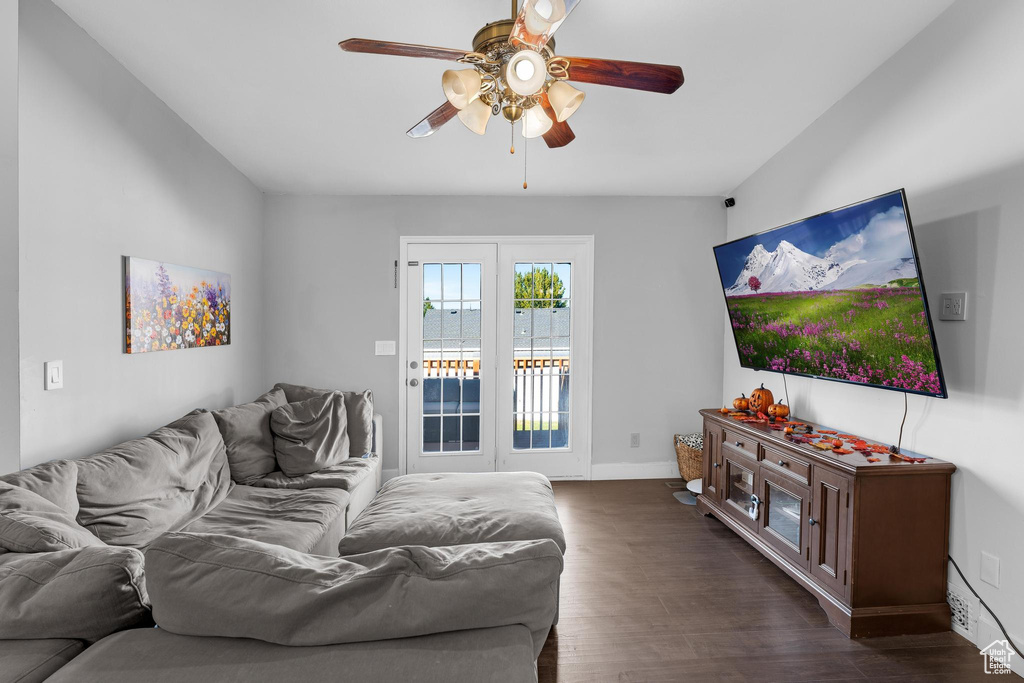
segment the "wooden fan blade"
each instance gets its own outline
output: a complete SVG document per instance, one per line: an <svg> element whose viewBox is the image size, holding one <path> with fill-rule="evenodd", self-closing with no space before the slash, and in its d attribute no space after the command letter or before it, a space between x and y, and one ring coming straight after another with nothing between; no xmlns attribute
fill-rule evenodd
<svg viewBox="0 0 1024 683"><path fill-rule="evenodd" d="M568 80L668 94L674 93L685 82L681 67L675 66L624 61L572 57L566 57L569 61Z"/></svg>
<svg viewBox="0 0 1024 683"><path fill-rule="evenodd" d="M412 138L422 138L430 136L458 114L458 110L450 102L446 101L444 103L425 118L408 131L407 135Z"/></svg>
<svg viewBox="0 0 1024 683"><path fill-rule="evenodd" d="M422 58L429 58L450 61L456 61L466 56L466 51L462 50L374 40L366 39L352 38L339 43L339 47L343 50L349 52L389 55Z"/></svg>
<svg viewBox="0 0 1024 683"><path fill-rule="evenodd" d="M553 123L551 129L542 136L549 148L557 148L566 146L574 140L576 136L567 123L556 121L556 115L551 106L546 93L540 97L540 104Z"/></svg>
<svg viewBox="0 0 1024 683"><path fill-rule="evenodd" d="M556 0L546 3L547 14L538 11L538 0L524 0L522 7L517 17L509 38L509 43L514 46L526 45L541 51L550 39L581 0ZM554 21L548 22L552 12L557 12L560 16ZM533 20L528 23L527 18L528 13L532 15ZM540 33L534 33L531 26Z"/></svg>

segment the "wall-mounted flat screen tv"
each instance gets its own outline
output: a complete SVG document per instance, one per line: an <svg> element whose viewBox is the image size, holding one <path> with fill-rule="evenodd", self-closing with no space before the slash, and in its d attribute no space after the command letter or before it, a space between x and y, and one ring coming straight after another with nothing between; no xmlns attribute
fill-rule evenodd
<svg viewBox="0 0 1024 683"><path fill-rule="evenodd" d="M904 190L900 190L714 247L738 355L742 367L847 382L943 398L947 395Z"/></svg>

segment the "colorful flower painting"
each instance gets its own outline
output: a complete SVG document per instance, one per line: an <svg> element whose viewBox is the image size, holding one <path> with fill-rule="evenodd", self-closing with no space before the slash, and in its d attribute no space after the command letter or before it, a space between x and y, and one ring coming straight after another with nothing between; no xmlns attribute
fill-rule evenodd
<svg viewBox="0 0 1024 683"><path fill-rule="evenodd" d="M230 312L231 306L231 278L228 274L125 256L125 352L131 354L202 347L229 345L231 338Z"/></svg>

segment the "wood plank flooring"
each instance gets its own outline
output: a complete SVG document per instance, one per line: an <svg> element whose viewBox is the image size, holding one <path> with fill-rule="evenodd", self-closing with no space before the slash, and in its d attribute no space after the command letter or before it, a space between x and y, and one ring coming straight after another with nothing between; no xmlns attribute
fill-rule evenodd
<svg viewBox="0 0 1024 683"><path fill-rule="evenodd" d="M675 681L885 681L893 683L989 681L976 647L954 633L851 640L832 627L814 598L721 523L677 502L662 480L555 482L557 508L568 540L562 584L560 622L550 636L538 663L540 683Z"/></svg>

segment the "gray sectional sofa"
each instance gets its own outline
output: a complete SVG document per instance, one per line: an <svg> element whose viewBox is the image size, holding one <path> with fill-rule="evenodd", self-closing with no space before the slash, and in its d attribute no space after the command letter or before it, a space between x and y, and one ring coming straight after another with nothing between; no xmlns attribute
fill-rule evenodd
<svg viewBox="0 0 1024 683"><path fill-rule="evenodd" d="M393 681L536 681L536 657L557 617L559 580L565 543L548 480L534 473L411 475L380 484L381 419L373 414L370 392L335 392L281 384L252 403L213 412L197 410L147 436L82 459L56 461L0 477L0 683L51 681Z"/></svg>

